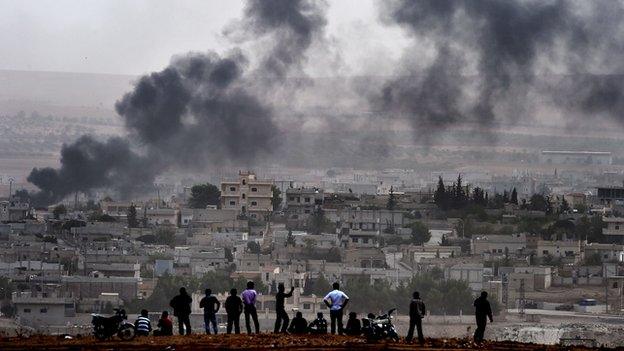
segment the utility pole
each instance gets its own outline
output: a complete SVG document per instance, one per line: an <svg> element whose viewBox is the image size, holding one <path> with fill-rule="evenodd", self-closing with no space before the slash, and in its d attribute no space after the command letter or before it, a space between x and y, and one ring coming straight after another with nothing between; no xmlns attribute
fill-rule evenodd
<svg viewBox="0 0 624 351"><path fill-rule="evenodd" d="M525 283L524 279L521 279L520 284L520 296L519 313L520 315L524 315L525 311Z"/></svg>
<svg viewBox="0 0 624 351"><path fill-rule="evenodd" d="M609 291L608 283L608 279L609 278L605 277L605 313L607 314L609 313L608 296L608 289Z"/></svg>

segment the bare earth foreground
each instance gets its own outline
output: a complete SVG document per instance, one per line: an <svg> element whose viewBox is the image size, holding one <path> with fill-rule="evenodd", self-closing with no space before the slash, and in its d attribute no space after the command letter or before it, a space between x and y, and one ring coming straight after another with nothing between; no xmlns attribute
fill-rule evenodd
<svg viewBox="0 0 624 351"><path fill-rule="evenodd" d="M4 351L15 350L46 350L63 351L100 350L133 350L137 351L150 350L186 351L197 350L265 350L270 349L293 350L410 350L414 349L435 350L451 349L460 350L480 349L487 350L588 350L588 348L580 347L529 344L513 342L487 342L481 345L477 345L468 340L456 339L428 339L424 347L414 344L407 344L403 342L393 343L366 343L364 339L350 337L332 336L301 336L266 334L252 336L244 335L220 335L216 336L204 335L161 337L145 337L126 342L115 339L101 343L92 337L79 337L72 339L65 339L55 336L14 337L0 339L0 350Z"/></svg>

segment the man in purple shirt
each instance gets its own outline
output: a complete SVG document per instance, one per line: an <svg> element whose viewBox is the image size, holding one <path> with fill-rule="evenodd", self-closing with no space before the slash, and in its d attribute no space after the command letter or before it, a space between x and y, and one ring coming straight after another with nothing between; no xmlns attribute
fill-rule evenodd
<svg viewBox="0 0 624 351"><path fill-rule="evenodd" d="M255 328L255 332L259 334L259 325L255 303L256 303L257 293L254 289L255 285L251 280L247 284L247 289L242 292L241 296L243 301L245 318L247 333L250 334L252 333L250 323L250 315L253 320Z"/></svg>

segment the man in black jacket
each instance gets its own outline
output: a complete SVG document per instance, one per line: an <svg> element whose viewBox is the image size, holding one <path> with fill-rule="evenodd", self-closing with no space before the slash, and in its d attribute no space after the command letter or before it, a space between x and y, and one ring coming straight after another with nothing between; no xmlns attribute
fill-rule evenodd
<svg viewBox="0 0 624 351"><path fill-rule="evenodd" d="M484 335L487 323L488 317L491 323L493 320L492 313L490 304L487 299L488 293L484 291L480 294L482 295L474 301L475 313L477 328L474 334L474 341L478 343L482 342L484 339Z"/></svg>
<svg viewBox="0 0 624 351"><path fill-rule="evenodd" d="M424 302L420 299L419 292L413 292L413 298L410 304L410 321L408 333L406 337L406 341L410 343L413 338L414 330L416 326L418 337L419 342L422 346L424 343L424 338L422 330L422 319L426 314L426 308Z"/></svg>
<svg viewBox="0 0 624 351"><path fill-rule="evenodd" d="M231 334L233 325L234 326L235 334L240 334L240 316L243 310L243 303L241 298L237 294L237 289L231 289L230 294L225 302L225 308L227 315L227 334Z"/></svg>
<svg viewBox="0 0 624 351"><path fill-rule="evenodd" d="M186 330L186 335L191 334L191 326L190 319L192 298L188 294L185 288L181 287L179 291L181 293L174 297L170 302L170 306L173 308L174 314L178 319L179 329L179 335L185 335L185 328Z"/></svg>
<svg viewBox="0 0 624 351"><path fill-rule="evenodd" d="M307 321L303 318L302 312L296 312L296 316L293 319L288 330L290 333L295 334L306 334L308 331L308 325Z"/></svg>
<svg viewBox="0 0 624 351"><path fill-rule="evenodd" d="M210 334L210 324L212 324L213 331L215 335L218 333L218 328L216 318L216 314L220 308L220 303L216 297L212 293L211 289L205 289L205 297L201 299L199 307L204 309L204 318L205 328L206 334Z"/></svg>
<svg viewBox="0 0 624 351"><path fill-rule="evenodd" d="M284 306L285 306L285 299L293 296L294 287L291 288L289 293L285 293L285 288L283 283L278 284L278 291L276 295L276 318L274 330L274 334L280 332L280 325L281 327L281 332L284 333L286 332L289 324L289 318Z"/></svg>

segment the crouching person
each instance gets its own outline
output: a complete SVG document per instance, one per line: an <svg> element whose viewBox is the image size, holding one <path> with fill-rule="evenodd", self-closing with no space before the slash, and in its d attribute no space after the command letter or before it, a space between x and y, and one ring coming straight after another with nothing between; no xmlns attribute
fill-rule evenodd
<svg viewBox="0 0 624 351"><path fill-rule="evenodd" d="M142 309L140 315L137 319L135 323L135 332L137 336L148 336L151 330L152 330L151 325L151 323L148 316L148 312L146 309Z"/></svg>
<svg viewBox="0 0 624 351"><path fill-rule="evenodd" d="M168 311L163 311L159 320L156 326L160 329L154 331L154 336L169 336L173 335L173 322L169 316L169 315Z"/></svg>
<svg viewBox="0 0 624 351"><path fill-rule="evenodd" d="M317 318L309 324L309 329L312 334L327 334L328 330L328 324L322 312L318 312L317 314Z"/></svg>

